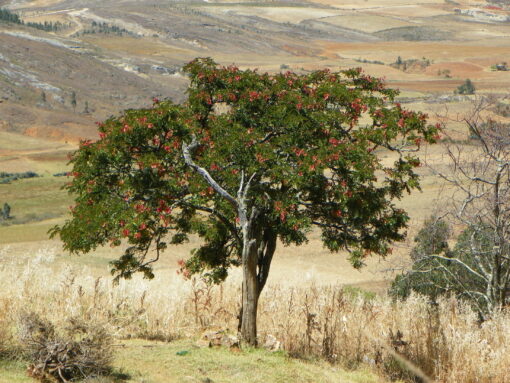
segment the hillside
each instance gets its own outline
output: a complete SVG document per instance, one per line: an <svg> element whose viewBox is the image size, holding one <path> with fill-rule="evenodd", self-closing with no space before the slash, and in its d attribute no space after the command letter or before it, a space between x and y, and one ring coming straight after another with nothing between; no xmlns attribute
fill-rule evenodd
<svg viewBox="0 0 510 383"><path fill-rule="evenodd" d="M283 69L308 70L321 67L340 68L363 66L370 74L386 77L388 81L414 97L425 99L452 92L464 78L470 77L481 91L503 92L510 80L510 72L490 72L490 66L509 59L510 50L506 42L510 34L509 11L482 2L477 4L429 0L411 4L401 0L380 2L376 0L362 2L334 1L156 1L144 2L143 8L137 1L105 1L53 0L17 1L1 0L0 7L18 15L25 24L31 23L32 27L0 20L0 100L0 130L65 141L94 135L93 123L127 108L145 105L155 96L181 101L186 81L179 72L184 63L197 56L212 56L218 61L274 71ZM404 70L390 66L398 56L405 60L427 60L426 66L411 66ZM45 23L60 26L50 33L32 26ZM76 106L71 102L75 92Z"/></svg>

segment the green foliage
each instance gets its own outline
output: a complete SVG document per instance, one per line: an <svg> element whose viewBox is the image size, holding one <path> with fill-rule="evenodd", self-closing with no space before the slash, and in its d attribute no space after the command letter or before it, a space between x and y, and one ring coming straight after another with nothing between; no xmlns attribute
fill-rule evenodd
<svg viewBox="0 0 510 383"><path fill-rule="evenodd" d="M447 223L434 217L425 221L423 227L414 239L416 243L410 254L413 264L412 269L396 277L391 286L390 291L390 295L400 298L406 298L414 291L427 296L434 300L445 290L445 283L441 267L445 267L449 266L449 262L438 258L433 258L434 255L446 256L450 255L450 253L447 241L451 231Z"/></svg>
<svg viewBox="0 0 510 383"><path fill-rule="evenodd" d="M40 176L36 173L31 171L26 171L28 172L16 173L0 172L0 184L7 184L13 181L20 180L18 179L31 178L38 177Z"/></svg>
<svg viewBox="0 0 510 383"><path fill-rule="evenodd" d="M494 108L494 112L499 115L505 117L510 117L510 104L501 102L498 102Z"/></svg>
<svg viewBox="0 0 510 383"><path fill-rule="evenodd" d="M380 65L385 65L384 62L377 60L371 60L358 58L358 59L353 60L360 63L366 63Z"/></svg>
<svg viewBox="0 0 510 383"><path fill-rule="evenodd" d="M443 221L432 218L426 222L415 239L417 244L410 253L414 262L412 269L396 277L390 289L390 295L400 298L407 298L412 291L428 296L434 302L440 295L451 294L470 301L479 309L484 310L487 304L481 297L481 293L485 292L486 284L482 279L468 269L468 267L475 272L479 272L479 263L476 259L477 255L489 253L493 249L494 243L491 236L490 230L480 226L468 227L457 237L455 247L451 251L447 242L450 236L451 231L448 225Z"/></svg>
<svg viewBox="0 0 510 383"><path fill-rule="evenodd" d="M92 21L91 28L83 30L81 34L94 34L98 33L105 34L115 34L119 36L128 35L136 35L131 32L123 28L103 22Z"/></svg>
<svg viewBox="0 0 510 383"><path fill-rule="evenodd" d="M448 239L450 238L451 230L448 224L443 220L439 219L436 217L431 217L430 219L426 220L422 229L418 233L414 240L416 244L414 248L412 249L410 254L411 258L415 263L430 255L444 254L449 255Z"/></svg>
<svg viewBox="0 0 510 383"><path fill-rule="evenodd" d="M17 14L10 11L8 9L0 8L0 21L4 21L13 23L18 24L23 24L22 20L20 18Z"/></svg>
<svg viewBox="0 0 510 383"><path fill-rule="evenodd" d="M364 301L371 301L375 299L376 297L376 293L362 289L362 288L351 286L346 286L342 288L342 292L351 300L354 301L360 299Z"/></svg>
<svg viewBox="0 0 510 383"><path fill-rule="evenodd" d="M466 79L464 83L459 86L455 91L456 94L469 95L471 95L475 93L476 89L474 85L470 79Z"/></svg>
<svg viewBox="0 0 510 383"><path fill-rule="evenodd" d="M30 22L24 23L26 26L37 29L49 32L56 32L70 27L70 24L64 24L58 21L56 22L52 22L44 21L43 23L37 22Z"/></svg>
<svg viewBox="0 0 510 383"><path fill-rule="evenodd" d="M426 115L404 109L393 101L397 91L386 89L381 80L364 75L359 68L335 73L325 70L302 75L294 73L261 74L254 70L242 71L233 66L221 67L210 59L196 59L183 68L190 78L187 101L181 105L156 100L152 108L126 111L122 116L111 118L99 126L100 138L97 142L83 141L71 160L73 180L66 188L77 197L71 219L51 231L52 236L59 234L70 252L85 253L103 245L119 246L124 239L130 244L126 252L111 265L118 276L129 277L137 270L152 278L152 264L167 245L184 243L191 234L199 235L203 243L181 267L185 275L206 271L214 282L224 279L229 268L240 263L244 234L235 204L224 195L236 196L241 185L251 184L244 201L257 214L253 218L258 226L266 228L263 235L276 234L284 245L304 243L312 226L320 227L324 244L330 251L349 250L353 266L360 267L368 254L388 255L392 241L402 240L408 217L405 211L396 207L393 202L420 185L415 169L421 163L413 151L400 151L401 148L418 149L422 142L434 143L437 138L438 126L426 125ZM376 154L380 147L400 153L394 164L384 165ZM187 147L196 165L220 185L216 188L185 160L183 153ZM150 256L150 249L156 249L155 257Z"/></svg>
<svg viewBox="0 0 510 383"><path fill-rule="evenodd" d="M43 23L35 22L31 22L25 23L17 14L10 11L8 9L0 8L0 22L3 21L27 26L33 28L46 31L58 31L69 27L69 24L64 24L60 22L50 22L46 21Z"/></svg>
<svg viewBox="0 0 510 383"><path fill-rule="evenodd" d="M495 64L491 66L491 70L496 71L507 71L509 70L508 65L506 62L500 62L502 63Z"/></svg>
<svg viewBox="0 0 510 383"><path fill-rule="evenodd" d="M437 74L439 76L441 76L445 78L451 78L451 71L448 69L442 69L444 70L438 69Z"/></svg>
<svg viewBox="0 0 510 383"><path fill-rule="evenodd" d="M7 203L4 203L2 210L2 218L5 220L10 219L11 217L10 215L11 209L10 205L6 202Z"/></svg>

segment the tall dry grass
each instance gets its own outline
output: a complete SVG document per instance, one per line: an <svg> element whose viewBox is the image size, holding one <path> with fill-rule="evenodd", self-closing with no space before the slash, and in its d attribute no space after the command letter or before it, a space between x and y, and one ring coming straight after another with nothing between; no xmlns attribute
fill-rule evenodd
<svg viewBox="0 0 510 383"><path fill-rule="evenodd" d="M269 335L275 336L289 354L298 357L323 358L350 368L367 363L392 378L411 379L414 375L409 369L418 368L421 372L439 382L482 382L501 383L510 381L510 312L501 312L482 324L470 307L453 299L443 299L436 305L431 305L422 297L414 296L405 302L392 302L388 297L372 297L352 290L346 291L339 286L302 288L287 286L269 286L261 297L259 313L259 331L261 342ZM138 337L167 340L198 335L205 328L227 328L235 333L239 306L239 278L232 278L222 286L210 286L197 279L185 281L174 275L152 281L133 279L114 286L109 278L88 276L86 270L73 270L53 262L52 253L43 251L28 263L8 262L0 258L0 351L12 344L20 315L29 311L58 324L73 318L107 324L112 334L118 338ZM402 365L402 359L411 362L407 367Z"/></svg>

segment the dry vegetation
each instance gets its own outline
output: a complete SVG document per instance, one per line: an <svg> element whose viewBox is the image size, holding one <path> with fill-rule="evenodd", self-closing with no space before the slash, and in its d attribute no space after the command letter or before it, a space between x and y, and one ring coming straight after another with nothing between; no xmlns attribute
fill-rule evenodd
<svg viewBox="0 0 510 383"><path fill-rule="evenodd" d="M413 297L405 302L393 302L388 298L365 293L356 289L343 289L337 286L302 288L273 285L263 294L259 314L259 333L262 344L269 335L275 337L290 356L308 359L323 359L346 368L356 368L367 365L392 379L409 379L414 375L408 370L418 366L420 372L439 382L507 382L510 377L510 359L507 351L510 344L509 314L505 312L495 314L491 320L480 323L476 314L467 306L453 299L443 299L436 306L419 297ZM113 286L108 278L94 279L79 269L73 270L55 263L50 253L26 263L4 263L0 274L4 287L0 295L0 348L4 355L19 349L20 318L28 312L54 324L55 328L65 328L70 320L92 323L105 327L117 339L141 338L151 340L173 341L180 338L194 338L206 329L223 329L235 333L239 301L238 282L234 276L223 286L209 286L198 280L184 281L177 276L164 280L150 282L142 280L123 281L117 286Z"/></svg>

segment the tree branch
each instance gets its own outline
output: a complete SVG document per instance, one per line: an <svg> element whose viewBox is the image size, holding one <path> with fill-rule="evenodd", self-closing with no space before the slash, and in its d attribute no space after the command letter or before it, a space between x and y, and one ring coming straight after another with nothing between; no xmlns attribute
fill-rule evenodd
<svg viewBox="0 0 510 383"><path fill-rule="evenodd" d="M237 209L238 208L238 204L237 200L216 182L207 170L201 167L194 162L192 158L191 152L199 146L199 144L194 137L192 141L189 145L183 143L182 149L185 163L199 173L214 190L224 198L231 203L232 206Z"/></svg>
<svg viewBox="0 0 510 383"><path fill-rule="evenodd" d="M469 266L467 264L456 258L450 258L438 255L431 255L430 257L434 259L440 259L448 261L452 261L457 263L464 267L466 269L473 274L484 280L488 283L488 281L485 276L481 275L481 274L474 270Z"/></svg>

